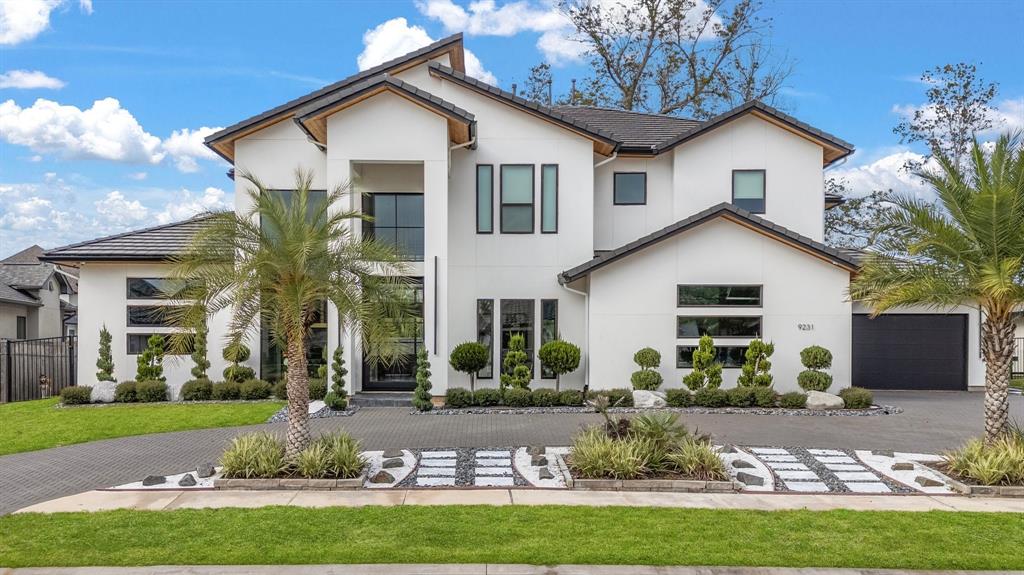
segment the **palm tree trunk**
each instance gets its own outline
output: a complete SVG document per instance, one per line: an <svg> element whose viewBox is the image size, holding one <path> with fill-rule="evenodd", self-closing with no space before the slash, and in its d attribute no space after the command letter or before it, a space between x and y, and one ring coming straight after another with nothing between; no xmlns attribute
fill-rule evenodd
<svg viewBox="0 0 1024 575"><path fill-rule="evenodd" d="M309 391L307 364L305 353L304 337L300 336L288 338L287 350L288 364L287 376L288 424L285 455L287 459L293 459L306 447L310 439L308 419Z"/></svg>
<svg viewBox="0 0 1024 575"><path fill-rule="evenodd" d="M982 349L986 367L985 412L985 441L990 444L1006 432L1008 424L1008 392L1011 375L1014 346L1015 325L1009 317L997 318L987 316L982 325Z"/></svg>

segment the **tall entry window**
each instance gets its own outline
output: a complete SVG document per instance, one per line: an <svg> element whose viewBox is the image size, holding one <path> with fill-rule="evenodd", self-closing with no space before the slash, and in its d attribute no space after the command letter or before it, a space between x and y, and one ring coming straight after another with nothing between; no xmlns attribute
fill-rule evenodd
<svg viewBox="0 0 1024 575"><path fill-rule="evenodd" d="M363 237L370 237L394 247L400 256L407 261L422 261L424 257L424 211L423 194L395 194L373 193L364 197L364 213L373 217L373 221L363 221Z"/></svg>
<svg viewBox="0 0 1024 575"><path fill-rule="evenodd" d="M488 351L488 359L487 366L476 374L478 379L489 379L493 378L493 345L494 323L494 301L490 299L479 299L477 302L477 341L487 347Z"/></svg>
<svg viewBox="0 0 1024 575"><path fill-rule="evenodd" d="M534 233L534 165L501 165L501 232L507 234Z"/></svg>
<svg viewBox="0 0 1024 575"><path fill-rule="evenodd" d="M417 352L424 347L423 296L423 287L422 278L412 278L405 297L410 298L413 305L412 316L398 322L398 341L400 352L396 360L389 364L371 361L364 355L363 366L363 389L375 391L412 391L416 385L415 377Z"/></svg>
<svg viewBox="0 0 1024 575"><path fill-rule="evenodd" d="M542 346L547 343L558 339L558 299L542 299L541 304L540 345ZM541 370L541 375L542 379L556 379L556 374L542 365Z"/></svg>
<svg viewBox="0 0 1024 575"><path fill-rule="evenodd" d="M503 360L509 348L509 341L513 335L520 334L524 337L531 374L533 370L534 352L534 325L535 301L531 299L517 299L507 300L503 299L500 303L501 325L501 359Z"/></svg>

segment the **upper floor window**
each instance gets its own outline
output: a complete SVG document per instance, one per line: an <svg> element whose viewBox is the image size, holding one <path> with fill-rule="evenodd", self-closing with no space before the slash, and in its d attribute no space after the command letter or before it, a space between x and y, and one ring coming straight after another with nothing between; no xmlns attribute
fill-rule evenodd
<svg viewBox="0 0 1024 575"><path fill-rule="evenodd" d="M501 165L501 209L500 216L502 233L534 233L534 165Z"/></svg>
<svg viewBox="0 0 1024 575"><path fill-rule="evenodd" d="M16 316L16 339L21 340L27 339L27 316Z"/></svg>
<svg viewBox="0 0 1024 575"><path fill-rule="evenodd" d="M677 307L703 307L708 306L731 307L761 307L762 295L762 285L740 285L736 286L722 285L678 285L677 290Z"/></svg>
<svg viewBox="0 0 1024 575"><path fill-rule="evenodd" d="M541 167L542 172L541 185L542 183L541 198L541 233L557 233L558 229L558 165L550 164L546 164Z"/></svg>
<svg viewBox="0 0 1024 575"><path fill-rule="evenodd" d="M476 186L477 198L476 202L477 210L477 233L486 233L488 234L493 232L493 184L494 180L493 171L493 165L477 165L477 182Z"/></svg>
<svg viewBox="0 0 1024 575"><path fill-rule="evenodd" d="M765 213L765 170L733 170L732 203L738 207L754 213Z"/></svg>
<svg viewBox="0 0 1024 575"><path fill-rule="evenodd" d="M372 221L363 221L363 237L373 238L394 248L402 259L413 261L422 261L424 256L424 206L422 194L395 194L373 193L364 197L364 212L373 217Z"/></svg>
<svg viewBox="0 0 1024 575"><path fill-rule="evenodd" d="M183 281L167 278L127 278L127 299L141 299L145 300L154 299L165 299L172 298L184 285Z"/></svg>
<svg viewBox="0 0 1024 575"><path fill-rule="evenodd" d="M616 172L613 176L613 201L614 205L641 205L646 204L646 173L642 172Z"/></svg>
<svg viewBox="0 0 1024 575"><path fill-rule="evenodd" d="M173 323L174 315L183 313L181 306L128 305L127 308L127 327L174 327Z"/></svg>
<svg viewBox="0 0 1024 575"><path fill-rule="evenodd" d="M697 338L707 334L713 337L743 337L756 338L761 336L762 317L733 316L677 316L677 338Z"/></svg>

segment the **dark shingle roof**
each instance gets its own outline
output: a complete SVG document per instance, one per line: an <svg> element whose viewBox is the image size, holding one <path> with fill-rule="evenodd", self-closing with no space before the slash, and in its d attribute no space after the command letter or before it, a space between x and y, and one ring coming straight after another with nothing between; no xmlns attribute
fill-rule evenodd
<svg viewBox="0 0 1024 575"><path fill-rule="evenodd" d="M558 279L562 284L574 281L598 269L645 248L670 238L676 234L690 229L716 218L727 215L744 220L748 224L762 232L776 237L781 240L797 244L832 262L852 270L859 266L848 254L799 234L728 203L720 203L650 234L626 244L614 250L602 254L585 263L560 273Z"/></svg>
<svg viewBox="0 0 1024 575"><path fill-rule="evenodd" d="M37 299L0 281L0 302L37 306L42 305Z"/></svg>
<svg viewBox="0 0 1024 575"><path fill-rule="evenodd" d="M202 214L191 219L174 223L142 229L61 247L47 251L43 258L49 261L162 261L180 253L188 246L196 232L201 229L214 214Z"/></svg>
<svg viewBox="0 0 1024 575"><path fill-rule="evenodd" d="M40 262L32 264L12 264L8 263L0 264L0 282L15 288L28 289L37 289L43 286L46 282L54 273L53 265Z"/></svg>
<svg viewBox="0 0 1024 575"><path fill-rule="evenodd" d="M39 258L45 251L40 245L33 245L2 260L0 260L0 264L18 263L19 264L34 264L39 263Z"/></svg>
<svg viewBox="0 0 1024 575"><path fill-rule="evenodd" d="M553 107L555 111L578 120L590 126L599 128L612 135L621 143L623 151L630 149L650 151L660 144L696 128L701 122L690 119L658 114L652 114L588 106L561 105Z"/></svg>

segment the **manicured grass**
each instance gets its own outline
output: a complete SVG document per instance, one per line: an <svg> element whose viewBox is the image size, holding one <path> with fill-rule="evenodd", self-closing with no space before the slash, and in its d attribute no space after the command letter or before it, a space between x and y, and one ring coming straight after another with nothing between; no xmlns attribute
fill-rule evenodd
<svg viewBox="0 0 1024 575"><path fill-rule="evenodd" d="M649 564L1011 570L1024 568L1024 514L932 512L781 511L777 512L622 507L413 506L408 507L223 509L14 515L0 518L0 566L41 566L199 564L424 563Z"/></svg>
<svg viewBox="0 0 1024 575"><path fill-rule="evenodd" d="M226 403L183 404L179 403L127 404L57 408L57 398L0 405L0 455L30 451L108 438L163 432L263 423L282 406L282 402Z"/></svg>

